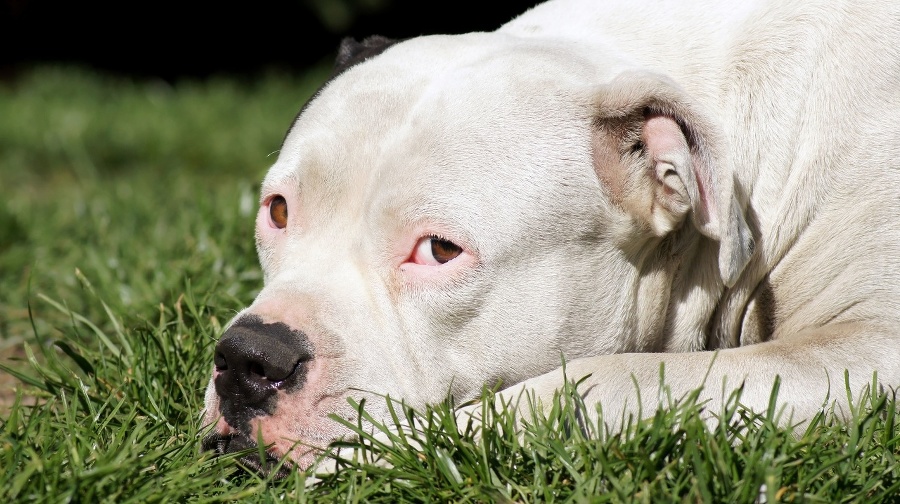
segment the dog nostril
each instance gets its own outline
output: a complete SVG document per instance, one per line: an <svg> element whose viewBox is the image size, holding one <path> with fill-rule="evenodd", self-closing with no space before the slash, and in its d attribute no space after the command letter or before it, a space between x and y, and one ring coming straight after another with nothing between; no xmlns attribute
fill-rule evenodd
<svg viewBox="0 0 900 504"><path fill-rule="evenodd" d="M277 385L291 377L296 371L301 361L285 366L274 364L267 365L261 362L251 361L246 364L247 376L259 382L268 382Z"/></svg>
<svg viewBox="0 0 900 504"><path fill-rule="evenodd" d="M267 378L265 370L262 364L254 362L250 362L248 365L248 374L262 378Z"/></svg>
<svg viewBox="0 0 900 504"><path fill-rule="evenodd" d="M228 369L227 361L224 354L220 352L216 352L214 356L214 364L217 371L224 371Z"/></svg>
<svg viewBox="0 0 900 504"><path fill-rule="evenodd" d="M221 374L228 375L234 380L259 387L278 387L295 373L304 359L292 360L286 359L281 355L274 356L256 355L253 351L248 352L232 348L230 352L217 352L214 359L216 370Z"/></svg>

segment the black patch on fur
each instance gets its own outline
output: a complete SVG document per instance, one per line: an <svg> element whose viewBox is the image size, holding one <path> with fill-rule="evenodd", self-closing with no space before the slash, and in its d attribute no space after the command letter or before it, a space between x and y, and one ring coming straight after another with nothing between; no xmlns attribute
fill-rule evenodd
<svg viewBox="0 0 900 504"><path fill-rule="evenodd" d="M341 41L333 70L329 80L342 73L353 66L382 53L391 46L401 41L397 39L392 39L378 35L373 35L359 42L348 36Z"/></svg>

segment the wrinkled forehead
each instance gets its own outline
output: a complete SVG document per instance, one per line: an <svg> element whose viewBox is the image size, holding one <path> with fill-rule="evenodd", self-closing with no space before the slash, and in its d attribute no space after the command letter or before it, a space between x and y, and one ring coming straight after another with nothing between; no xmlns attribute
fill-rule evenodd
<svg viewBox="0 0 900 504"><path fill-rule="evenodd" d="M285 139L278 162L269 175L273 179L289 176L296 167L326 163L331 177L335 177L352 151L369 159L376 159L392 149L404 150L419 141L438 143L446 147L456 144L468 145L488 135L494 145L504 134L520 138L540 122L552 121L572 112L559 107L574 105L574 96L591 79L589 68L565 46L534 42L494 33L457 36L435 36L413 39L389 48L386 52L350 69L327 85L302 113Z"/></svg>
<svg viewBox="0 0 900 504"><path fill-rule="evenodd" d="M541 203L530 212L557 212L553 205L588 200L584 194L551 194L555 191L581 191L595 183L588 156L590 69L564 46L542 45L497 34L472 34L464 36L424 37L393 46L384 53L345 72L326 86L296 121L264 183L263 192L286 181L302 195L304 208L323 219L370 224L375 217L406 223L424 221L463 222L486 228L499 218L508 222L503 227L512 230L536 217L515 210L508 200L498 201L497 194L514 195L521 202ZM555 183L564 176L567 184Z"/></svg>

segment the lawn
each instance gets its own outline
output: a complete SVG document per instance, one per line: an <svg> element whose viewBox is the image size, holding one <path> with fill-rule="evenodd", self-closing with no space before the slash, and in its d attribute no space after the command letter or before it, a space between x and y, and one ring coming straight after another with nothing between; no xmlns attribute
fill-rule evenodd
<svg viewBox="0 0 900 504"><path fill-rule="evenodd" d="M524 431L514 432L512 414L490 415L482 431L456 422L447 403L418 413L396 404L396 420L416 427L388 444L367 437L348 446L359 451L358 461L340 461L338 472L314 480L300 471L280 482L244 472L234 456L215 458L199 452L199 412L212 361L212 351L222 327L237 310L250 303L263 282L254 252L253 225L259 184L292 118L328 71L314 71L305 76L262 75L251 81L217 79L201 82L134 82L73 68L39 68L0 86L0 500L7 502L205 502L209 501L614 502L900 502L900 429L895 398L879 394L857 398L859 409L851 423L836 423L825 414L791 432L776 426L778 411L753 416L734 405L736 420L708 428L690 397L619 434L574 428L577 394L564 390L549 415L527 419Z"/></svg>

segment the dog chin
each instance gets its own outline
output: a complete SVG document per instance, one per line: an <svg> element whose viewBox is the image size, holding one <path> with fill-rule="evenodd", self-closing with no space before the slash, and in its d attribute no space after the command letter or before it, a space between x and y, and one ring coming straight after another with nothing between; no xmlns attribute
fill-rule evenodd
<svg viewBox="0 0 900 504"><path fill-rule="evenodd" d="M293 471L304 468L303 464L294 462L288 458L279 456L267 450L260 454L257 443L246 436L241 434L230 434L224 435L216 433L212 433L203 438L201 445L202 451L212 451L217 456L252 450L238 459L245 470L276 479L283 479L288 477ZM310 460L305 465L309 466L313 457L303 456L300 461Z"/></svg>
<svg viewBox="0 0 900 504"><path fill-rule="evenodd" d="M347 430L337 429L332 426L324 429L320 426L314 435L298 433L287 435L281 432L271 430L272 424L255 419L250 423L248 431L235 429L220 418L215 422L216 427L201 440L201 452L212 452L216 457L242 452L245 453L237 459L246 471L281 480L296 471L306 471L319 466L328 455L331 443L335 441L352 439L357 437ZM260 450L260 436L265 444L265 449Z"/></svg>

